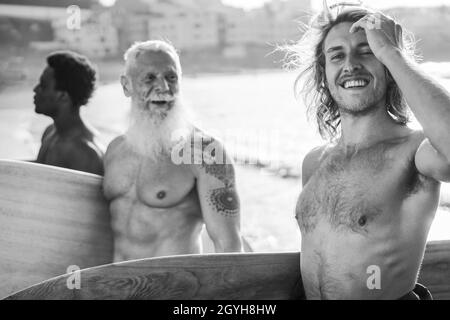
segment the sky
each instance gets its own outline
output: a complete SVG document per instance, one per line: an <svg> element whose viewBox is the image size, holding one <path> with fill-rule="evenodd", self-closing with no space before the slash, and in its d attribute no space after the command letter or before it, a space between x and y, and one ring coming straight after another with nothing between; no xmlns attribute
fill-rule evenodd
<svg viewBox="0 0 450 320"><path fill-rule="evenodd" d="M450 5L450 0L363 0L365 4L375 8L380 8L396 6L424 6L443 5L445 4ZM271 0L222 0L223 4L231 5L237 7L241 7L245 9L249 9L261 6L266 2L268 2ZM322 8L322 0L312 0L313 8L318 9ZM112 5L116 0L100 0L100 2L106 5ZM342 1L328 0L329 4Z"/></svg>
<svg viewBox="0 0 450 320"><path fill-rule="evenodd" d="M420 6L443 5L445 4L450 5L450 0L364 0L364 3L372 7L379 8L389 7L396 6ZM270 0L221 0L224 4L241 7L248 9L260 6L264 3ZM313 0L313 8L320 9L322 6L322 0ZM338 1L329 0L330 5ZM292 0L290 1L296 1Z"/></svg>

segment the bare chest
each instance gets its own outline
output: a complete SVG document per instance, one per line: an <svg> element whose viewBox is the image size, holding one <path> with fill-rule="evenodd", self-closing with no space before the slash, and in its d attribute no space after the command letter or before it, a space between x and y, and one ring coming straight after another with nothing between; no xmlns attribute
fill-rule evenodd
<svg viewBox="0 0 450 320"><path fill-rule="evenodd" d="M399 158L391 153L373 152L369 151L349 156L341 154L331 154L323 161L304 187L297 203L296 211L298 222L302 232L311 232L321 220L336 230L351 231L363 234L368 234L370 228L377 223L385 223L396 218L390 214L400 207L402 199L406 197L411 188L413 174L405 159Z"/></svg>
<svg viewBox="0 0 450 320"><path fill-rule="evenodd" d="M105 162L104 191L106 197L110 200L123 197L130 198L152 207L169 207L175 205L184 199L194 187L195 183L195 179L192 173L187 166L173 164L169 157L159 159L158 161L151 160L137 154L128 148L123 147L110 154Z"/></svg>

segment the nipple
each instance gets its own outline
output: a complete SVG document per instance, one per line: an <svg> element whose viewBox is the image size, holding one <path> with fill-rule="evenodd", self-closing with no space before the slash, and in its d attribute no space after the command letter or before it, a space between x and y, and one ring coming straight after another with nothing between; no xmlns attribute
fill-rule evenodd
<svg viewBox="0 0 450 320"><path fill-rule="evenodd" d="M160 200L165 198L166 194L166 193L165 191L161 191L157 193L157 198L160 199Z"/></svg>

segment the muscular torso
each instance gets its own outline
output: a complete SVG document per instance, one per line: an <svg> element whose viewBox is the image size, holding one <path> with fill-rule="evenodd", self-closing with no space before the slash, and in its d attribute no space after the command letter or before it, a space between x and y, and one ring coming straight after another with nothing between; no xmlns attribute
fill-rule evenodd
<svg viewBox="0 0 450 320"><path fill-rule="evenodd" d="M420 175L416 170L414 164L414 155L419 143L412 135L407 137L380 143L366 149L345 151L335 146L323 150L314 169L299 198L296 211L302 235L301 262L302 277L306 294L309 299L396 299L413 289L425 247L427 235L438 204L439 194L439 183ZM376 273L372 267L379 268L381 278L380 289L370 285L375 283L370 277Z"/></svg>
<svg viewBox="0 0 450 320"><path fill-rule="evenodd" d="M187 165L173 165L169 154L156 161L146 158L133 151L124 138L118 138L112 145L106 154L105 163L104 194L109 201L114 235L114 260L119 261L169 255L200 253L200 232L203 224L199 201L197 193L195 176Z"/></svg>

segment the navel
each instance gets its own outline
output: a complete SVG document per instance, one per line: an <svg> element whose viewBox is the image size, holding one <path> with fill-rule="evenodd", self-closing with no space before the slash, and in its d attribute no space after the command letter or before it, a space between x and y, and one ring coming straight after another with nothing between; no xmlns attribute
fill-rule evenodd
<svg viewBox="0 0 450 320"><path fill-rule="evenodd" d="M364 215L360 217L358 221L358 223L361 227L366 225L367 221L367 219L365 215Z"/></svg>
<svg viewBox="0 0 450 320"><path fill-rule="evenodd" d="M157 193L157 198L161 200L165 198L166 197L166 193L165 191L161 191Z"/></svg>

